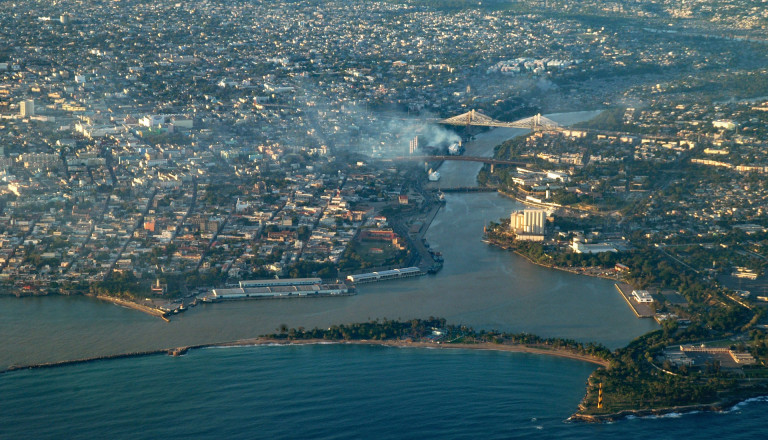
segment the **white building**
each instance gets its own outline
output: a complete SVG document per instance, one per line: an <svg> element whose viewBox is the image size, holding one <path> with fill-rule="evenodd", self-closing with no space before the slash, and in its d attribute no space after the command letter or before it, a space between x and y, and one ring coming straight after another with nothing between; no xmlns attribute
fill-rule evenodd
<svg viewBox="0 0 768 440"><path fill-rule="evenodd" d="M544 210L526 209L525 210L513 212L510 217L510 228L515 234L524 235L543 235L546 217L546 213Z"/></svg>
<svg viewBox="0 0 768 440"><path fill-rule="evenodd" d="M150 115L142 117L139 121L139 124L143 126L150 127L155 127L165 123L165 115Z"/></svg>
<svg viewBox="0 0 768 440"><path fill-rule="evenodd" d="M592 254L600 253L605 252L618 252L618 250L613 246L607 243L603 243L587 244L574 240L571 247L575 253Z"/></svg>
<svg viewBox="0 0 768 440"><path fill-rule="evenodd" d="M20 101L20 116L24 117L35 116L35 103L33 99L31 100Z"/></svg>
<svg viewBox="0 0 768 440"><path fill-rule="evenodd" d="M632 294L635 300L639 303L651 303L653 302L653 298L647 290L634 290L633 289Z"/></svg>
<svg viewBox="0 0 768 440"><path fill-rule="evenodd" d="M732 130L736 128L736 124L731 120L716 120L712 122L713 127L718 128L720 128L728 130Z"/></svg>

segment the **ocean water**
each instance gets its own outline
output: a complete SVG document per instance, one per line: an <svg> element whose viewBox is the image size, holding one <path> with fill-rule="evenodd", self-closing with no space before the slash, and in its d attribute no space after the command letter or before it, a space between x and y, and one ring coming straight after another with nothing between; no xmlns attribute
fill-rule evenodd
<svg viewBox="0 0 768 440"><path fill-rule="evenodd" d="M182 357L156 356L110 360L42 370L23 370L0 375L0 439L81 439L102 438L130 439L185 438L210 439L427 439L504 439L527 438L551 439L616 438L671 438L684 435L686 439L754 439L768 433L763 417L768 406L764 400L743 404L728 413L676 415L652 419L633 419L605 425L590 425L565 422L582 397L585 380L595 366L578 361L522 353L335 345L233 347L195 350Z"/></svg>

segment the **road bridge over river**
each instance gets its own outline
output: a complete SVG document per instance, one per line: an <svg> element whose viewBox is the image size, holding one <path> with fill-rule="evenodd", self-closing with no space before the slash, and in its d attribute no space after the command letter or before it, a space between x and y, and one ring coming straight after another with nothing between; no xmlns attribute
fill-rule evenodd
<svg viewBox="0 0 768 440"><path fill-rule="evenodd" d="M427 119L396 116L389 116L379 115L378 118L386 118L407 121L421 121L427 123L434 123L446 125L514 128L536 131L561 131L564 129L562 125L540 114L518 120L511 122L507 122L496 120L476 110L472 110L462 114L442 119L426 118Z"/></svg>
<svg viewBox="0 0 768 440"><path fill-rule="evenodd" d="M527 167L531 163L522 161L516 161L497 159L489 157L466 156L460 155L449 155L417 156L401 156L395 157L389 160L396 161L420 161L424 162L435 161L456 161L479 162L485 163L491 165L491 172L493 172L495 165L503 165L510 166Z"/></svg>
<svg viewBox="0 0 768 440"><path fill-rule="evenodd" d="M475 110L472 110L463 114L436 121L441 124L463 126L474 126L497 127L527 129L535 131L548 130L553 130L557 131L562 130L562 126L556 122L539 114L512 122L504 122L496 120Z"/></svg>

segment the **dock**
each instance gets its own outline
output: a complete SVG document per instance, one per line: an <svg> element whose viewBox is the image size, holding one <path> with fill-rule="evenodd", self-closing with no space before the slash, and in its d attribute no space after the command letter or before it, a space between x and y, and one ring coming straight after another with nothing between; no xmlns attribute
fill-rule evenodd
<svg viewBox="0 0 768 440"><path fill-rule="evenodd" d="M382 281L406 278L424 275L425 273L417 267L406 267L408 268L395 269L378 272L374 272L359 274L355 274L347 276L347 280L356 284Z"/></svg>
<svg viewBox="0 0 768 440"><path fill-rule="evenodd" d="M653 308L645 304L640 304L632 298L632 287L626 284L615 283L614 285L619 293L620 293L632 310L638 318L653 318L655 314Z"/></svg>
<svg viewBox="0 0 768 440"><path fill-rule="evenodd" d="M241 281L239 287L229 288L214 288L211 293L199 298L204 302L216 302L221 300L244 299L267 299L290 298L347 296L356 294L345 284L323 284L320 278L308 278L304 279L276 279Z"/></svg>
<svg viewBox="0 0 768 440"><path fill-rule="evenodd" d="M160 317L167 321L167 312L158 308L149 306L126 300L110 296L104 295L97 295L96 298L100 300L106 301L125 307L140 311L149 314L153 316Z"/></svg>

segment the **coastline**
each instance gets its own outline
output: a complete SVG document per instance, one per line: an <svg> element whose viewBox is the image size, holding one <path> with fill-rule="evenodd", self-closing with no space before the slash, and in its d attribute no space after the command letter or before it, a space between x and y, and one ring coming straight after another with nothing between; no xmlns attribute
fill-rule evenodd
<svg viewBox="0 0 768 440"><path fill-rule="evenodd" d="M573 274L604 279L616 282L620 280L615 277L610 277L601 275L586 273L575 270L569 268L546 264L544 263L536 262L526 255L508 246L502 244L492 239L488 239L486 238L484 242L502 249L510 251L531 263L541 267L557 270Z"/></svg>
<svg viewBox="0 0 768 440"><path fill-rule="evenodd" d="M261 337L224 342L169 348L138 352L133 352L54 362L24 365L13 365L1 370L0 374L21 370L50 368L81 364L104 360L129 358L163 354L171 356L178 356L186 353L190 350L221 347L276 346L293 346L329 344L338 345L354 345L385 346L399 348L443 349L459 349L516 352L551 356L587 362L604 367L608 367L608 361L592 356L579 354L566 349L546 348L524 345L483 343L471 344L466 343L448 344L443 344L428 342L393 340L337 340L315 339L285 339Z"/></svg>
<svg viewBox="0 0 768 440"><path fill-rule="evenodd" d="M587 414L576 413L570 416L566 421L580 423L610 423L623 420L630 418L652 418L675 414L676 415L691 414L699 412L713 412L720 413L729 411L739 404L749 401L751 399L768 397L763 394L750 394L744 396L707 404L701 404L667 407L648 409L624 410L613 413L591 415Z"/></svg>
<svg viewBox="0 0 768 440"><path fill-rule="evenodd" d="M594 415L576 413L570 416L566 421L581 423L609 423L633 417L641 418L652 417L658 417L670 414L682 414L700 412L723 412L740 402L740 400L727 405L720 403L692 405L653 409L633 410L625 410L614 413Z"/></svg>
<svg viewBox="0 0 768 440"><path fill-rule="evenodd" d="M602 366L607 366L607 362L563 350L531 347L523 345L509 345L488 343L476 344L440 344L424 342L362 340L295 340L256 338L254 339L243 339L226 343L213 343L168 349L162 349L145 352L126 353L102 357L17 367L6 370L0 370L0 373L22 369L48 368L111 359L145 356L160 354L179 356L191 349L239 346L268 345L320 345L331 344L374 345L396 347L400 348L451 349L487 350L531 353L572 359L591 363ZM145 312L154 316L160 316L151 307L143 306L151 310L145 310L141 305L109 297L99 298L122 306ZM513 250L517 254L522 256L527 260L541 267L560 270L566 272L613 280L614 278L579 272L571 269L552 266L532 261L528 256ZM425 232L429 228L428 224L422 228ZM637 415L638 411L633 411L631 415Z"/></svg>
<svg viewBox="0 0 768 440"><path fill-rule="evenodd" d="M445 344L429 342L394 340L360 340L288 339L258 337L233 341L119 354L72 360L10 367L0 370L0 375L22 370L54 368L107 360L144 357L153 355L182 356L190 350L212 348L262 346L346 345L361 345L400 348L433 349L454 349L479 350L524 353L557 357L591 363L603 367L608 367L609 362L596 357L574 353L570 350L523 345L485 343L469 344L465 343ZM632 410L624 410L613 413L599 414L583 414L577 411L565 420L576 423L611 423L629 418L662 417L669 414L682 414L700 412L725 412L742 403L754 398L763 398L764 394L750 394L732 398L714 403Z"/></svg>
<svg viewBox="0 0 768 440"><path fill-rule="evenodd" d="M385 346L401 348L455 349L484 350L493 351L516 352L551 356L583 361L604 367L608 366L609 362L596 357L575 353L567 349L547 348L517 344L469 343L444 344L431 342L380 340L336 340L314 339L296 339L292 340L268 338L257 338L253 339L246 339L225 343L213 344L209 346L243 346L266 345L302 345L325 344L365 345L376 346Z"/></svg>

